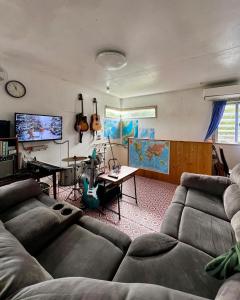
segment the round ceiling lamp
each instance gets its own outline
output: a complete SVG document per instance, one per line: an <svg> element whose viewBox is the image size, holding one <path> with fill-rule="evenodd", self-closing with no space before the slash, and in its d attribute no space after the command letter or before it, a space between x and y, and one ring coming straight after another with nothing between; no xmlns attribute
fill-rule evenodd
<svg viewBox="0 0 240 300"><path fill-rule="evenodd" d="M127 64L127 59L125 54L121 52L113 50L109 50L107 51L103 51L98 53L96 57L96 62L104 68L105 70L112 71L118 70L126 66Z"/></svg>

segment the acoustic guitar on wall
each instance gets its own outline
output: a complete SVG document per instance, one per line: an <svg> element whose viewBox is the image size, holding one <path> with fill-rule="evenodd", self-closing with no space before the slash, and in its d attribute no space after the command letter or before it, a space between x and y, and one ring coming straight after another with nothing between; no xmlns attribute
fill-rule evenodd
<svg viewBox="0 0 240 300"><path fill-rule="evenodd" d="M96 108L95 114L93 114L91 115L90 130L94 132L100 131L102 128L102 126L100 120L100 116L98 115L97 106L97 102L96 98L93 98L93 102L95 105L95 110Z"/></svg>
<svg viewBox="0 0 240 300"><path fill-rule="evenodd" d="M79 131L79 140L80 144L82 142L82 138L83 132L84 132L88 131L89 127L88 123L87 122L87 118L88 117L84 116L83 101L83 99L82 94L79 94L78 96L78 100L81 101L81 113L78 113L76 116L76 121L74 127L74 128L78 133Z"/></svg>

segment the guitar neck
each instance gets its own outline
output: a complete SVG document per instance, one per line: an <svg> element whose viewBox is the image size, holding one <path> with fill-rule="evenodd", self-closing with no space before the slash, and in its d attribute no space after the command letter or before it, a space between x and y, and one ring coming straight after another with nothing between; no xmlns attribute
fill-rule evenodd
<svg viewBox="0 0 240 300"><path fill-rule="evenodd" d="M89 183L89 188L92 188L93 187L94 175L94 160L92 157L91 167L91 171Z"/></svg>
<svg viewBox="0 0 240 300"><path fill-rule="evenodd" d="M79 94L78 98L80 102L81 100L81 111L82 115L84 115L83 102L83 98L82 94Z"/></svg>
<svg viewBox="0 0 240 300"><path fill-rule="evenodd" d="M83 101L83 99L81 99L81 105L82 115L84 115Z"/></svg>
<svg viewBox="0 0 240 300"><path fill-rule="evenodd" d="M96 98L93 98L93 102L95 105L95 111L96 117L98 113L97 110L97 102Z"/></svg>

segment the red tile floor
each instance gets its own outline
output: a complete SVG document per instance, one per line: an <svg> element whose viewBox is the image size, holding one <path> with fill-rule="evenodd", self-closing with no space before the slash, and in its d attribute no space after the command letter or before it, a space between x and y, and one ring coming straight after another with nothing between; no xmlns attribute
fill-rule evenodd
<svg viewBox="0 0 240 300"><path fill-rule="evenodd" d="M177 186L173 184L168 183L146 178L137 175L136 180L138 201L138 205L136 205L135 200L125 196L124 195L120 203L121 211L121 220L119 220L117 215L107 210L104 210L104 215L99 213L98 211L90 210L85 211L86 214L114 226L120 230L128 234L132 238L134 238L145 233L158 232L166 210L170 204L172 197ZM134 195L133 178L123 183L123 193L127 194ZM59 200L66 200L66 198L69 193L69 187L60 187L58 197ZM117 201L113 201L110 205L110 208L117 211ZM79 202L74 202L70 200L69 202L79 208Z"/></svg>

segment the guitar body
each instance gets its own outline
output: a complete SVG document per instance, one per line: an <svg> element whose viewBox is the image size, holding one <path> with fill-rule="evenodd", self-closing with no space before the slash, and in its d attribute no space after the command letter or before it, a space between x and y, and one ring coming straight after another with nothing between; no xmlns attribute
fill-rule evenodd
<svg viewBox="0 0 240 300"><path fill-rule="evenodd" d="M74 127L75 131L80 132L81 130L80 121L81 123L81 114L80 113L76 115L76 119Z"/></svg>
<svg viewBox="0 0 240 300"><path fill-rule="evenodd" d="M92 133L95 134L93 133L99 131L103 128L102 127L100 120L100 117L97 112L97 101L95 97L93 100L93 104L95 104L96 110L95 114L93 114L91 115L90 130L94 132Z"/></svg>
<svg viewBox="0 0 240 300"><path fill-rule="evenodd" d="M91 130L94 131L100 131L102 128L102 126L100 122L100 116L95 114L94 113L91 117Z"/></svg>
<svg viewBox="0 0 240 300"><path fill-rule="evenodd" d="M84 132L88 131L89 127L88 123L87 122L87 117L82 115L80 122L81 131Z"/></svg>
<svg viewBox="0 0 240 300"><path fill-rule="evenodd" d="M89 182L88 179L84 177L82 181L83 181L83 201L85 205L89 208L95 209L99 207L100 203L100 202L97 195L98 186L94 186L94 179L95 167L96 153L96 149L94 148L91 158L90 157L91 163L91 170L90 178Z"/></svg>
<svg viewBox="0 0 240 300"><path fill-rule="evenodd" d="M89 126L87 122L87 118L88 117L84 116L83 107L83 99L82 94L79 94L78 98L81 103L82 112L77 114L76 117L76 121L74 126L75 132L76 130L79 134L79 142L82 143L82 139L83 133L84 132L88 131L89 127Z"/></svg>
<svg viewBox="0 0 240 300"><path fill-rule="evenodd" d="M100 202L98 198L97 193L98 186L91 188L89 188L89 183L87 178L84 178L83 181L84 192L83 193L83 201L85 205L89 208L94 209L98 208L100 204Z"/></svg>

